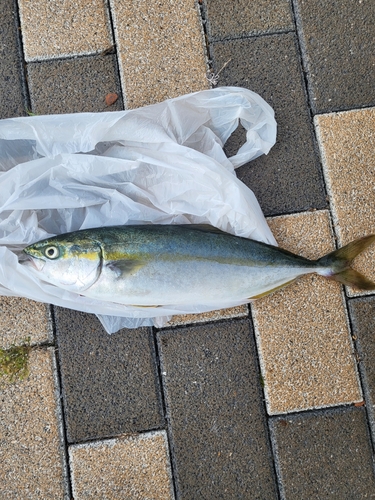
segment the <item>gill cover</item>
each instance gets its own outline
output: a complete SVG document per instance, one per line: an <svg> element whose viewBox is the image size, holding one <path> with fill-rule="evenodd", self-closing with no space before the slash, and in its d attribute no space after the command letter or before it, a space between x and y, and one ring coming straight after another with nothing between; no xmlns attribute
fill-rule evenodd
<svg viewBox="0 0 375 500"><path fill-rule="evenodd" d="M89 239L84 239L77 241L65 240L60 237L54 237L31 245L24 249L24 251L32 261L32 265L24 263L37 272L37 276L41 279L68 290L76 292L82 292L94 284L100 276L102 264L102 252L100 244L97 241Z"/></svg>

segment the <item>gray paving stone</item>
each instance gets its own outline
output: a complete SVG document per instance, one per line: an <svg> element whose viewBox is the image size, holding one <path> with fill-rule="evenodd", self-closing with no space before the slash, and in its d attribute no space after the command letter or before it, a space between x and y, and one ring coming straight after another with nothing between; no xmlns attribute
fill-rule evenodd
<svg viewBox="0 0 375 500"><path fill-rule="evenodd" d="M72 442L118 435L122 433L155 429L163 426L164 420L161 414L161 408L151 333L150 329L144 328L129 330L122 330L112 335L106 334L96 316L56 307L55 312L58 352L61 370L61 377L68 441Z"/></svg>
<svg viewBox="0 0 375 500"><path fill-rule="evenodd" d="M284 31L294 29L294 25L292 15L290 0L275 0L271 2L268 0L253 0L250 2L247 0L238 0L231 2L224 0L204 0L205 16L207 20L207 28L209 40L220 40L263 33Z"/></svg>
<svg viewBox="0 0 375 500"><path fill-rule="evenodd" d="M353 334L358 352L359 366L363 382L367 409L371 425L374 441L375 443L375 349L375 296L349 300L349 311L352 322Z"/></svg>
<svg viewBox="0 0 375 500"><path fill-rule="evenodd" d="M302 414L272 419L272 426L277 452L277 468L280 475L282 486L282 497L290 500L311 500L327 498L344 499L354 499L375 498L375 481L372 452L367 428L365 408L350 407L342 409Z"/></svg>
<svg viewBox="0 0 375 500"><path fill-rule="evenodd" d="M274 109L278 127L277 142L268 155L259 158L237 169L237 176L254 191L266 215L273 215L305 210L312 208L323 208L327 205L319 161L314 142L312 126L307 104L299 59L293 33L225 42L219 42L211 44L216 70L220 69L227 60L232 59L222 72L219 85L233 85L246 87L260 94ZM240 133L230 138L227 147L228 154L233 155L243 141Z"/></svg>
<svg viewBox="0 0 375 500"><path fill-rule="evenodd" d="M375 105L374 85L375 75L374 55L375 51L375 39L374 35L375 15L374 3L370 1L361 1L343 0L339 2L332 2L328 0L295 0L297 19L297 23L301 37L301 44L306 67L312 106L315 113L347 109L355 107Z"/></svg>
<svg viewBox="0 0 375 500"><path fill-rule="evenodd" d="M2 3L0 22L0 94L2 97L0 101L0 119L18 116L26 114L23 101L21 77L21 61L17 41L17 28L15 16L15 7L14 2L9 0Z"/></svg>
<svg viewBox="0 0 375 500"><path fill-rule="evenodd" d="M27 67L28 80L30 91L32 111L37 114L45 114L87 112L114 111L123 109L123 105L117 66L115 55L110 54L105 56L91 56L72 59L37 62L29 63ZM108 107L105 102L105 98L108 93L115 93L119 95L119 99L112 105Z"/></svg>
<svg viewBox="0 0 375 500"><path fill-rule="evenodd" d="M179 498L190 499L251 498L264 499L269 500L276 497L273 469L270 456L262 398L261 386L250 325L247 320L239 320L163 331L158 333L158 341L172 443L172 454L174 458Z"/></svg>

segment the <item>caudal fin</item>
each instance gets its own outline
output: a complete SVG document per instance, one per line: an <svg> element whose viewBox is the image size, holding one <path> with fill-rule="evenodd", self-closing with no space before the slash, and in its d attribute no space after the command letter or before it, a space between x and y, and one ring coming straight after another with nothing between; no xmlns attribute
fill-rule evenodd
<svg viewBox="0 0 375 500"><path fill-rule="evenodd" d="M375 290L375 283L368 279L364 276L350 267L351 261L375 241L375 234L373 234L354 241L335 251L328 254L317 261L320 266L331 268L331 273L327 277L346 285L353 286L359 289L366 290Z"/></svg>

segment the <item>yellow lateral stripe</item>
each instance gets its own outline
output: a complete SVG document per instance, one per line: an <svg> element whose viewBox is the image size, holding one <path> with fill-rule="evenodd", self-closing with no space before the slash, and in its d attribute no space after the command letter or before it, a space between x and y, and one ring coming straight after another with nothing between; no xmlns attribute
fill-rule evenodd
<svg viewBox="0 0 375 500"><path fill-rule="evenodd" d="M86 259L94 261L100 259L100 255L98 251L86 252L72 252L66 251L61 257L61 258L66 259L78 256L77 257Z"/></svg>
<svg viewBox="0 0 375 500"><path fill-rule="evenodd" d="M131 254L119 251L111 251L107 252L103 251L103 256L106 261L109 262L113 261L113 262L126 260L128 261L145 259L145 255L143 254Z"/></svg>

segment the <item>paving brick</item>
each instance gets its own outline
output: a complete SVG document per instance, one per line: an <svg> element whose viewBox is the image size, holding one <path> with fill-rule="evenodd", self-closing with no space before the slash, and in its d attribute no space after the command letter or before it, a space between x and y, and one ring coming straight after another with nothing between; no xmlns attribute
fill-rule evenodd
<svg viewBox="0 0 375 500"><path fill-rule="evenodd" d="M235 2L229 2L225 0L205 0L204 4L205 10L205 16L207 20L208 36L210 41L215 40L253 35L261 33L276 32L294 29L290 0L277 0L270 2L267 0L257 0L250 2L246 0L238 0Z"/></svg>
<svg viewBox="0 0 375 500"><path fill-rule="evenodd" d="M319 143L323 160L323 167L328 191L330 198L334 224L340 246L360 237L373 233L375 224L375 179L374 174L375 152L375 108L322 115L315 118ZM375 244L357 258L353 267L367 276L370 280L375 280L375 269L373 265L375 254ZM349 296L363 295L367 292L348 289Z"/></svg>
<svg viewBox="0 0 375 500"><path fill-rule="evenodd" d="M1 465L0 469L1 497L7 500L53 498L63 498L64 492L64 472L61 446L59 442L59 424L56 413L55 389L53 372L54 366L52 349L32 349L30 356L29 364L30 372L29 378L12 384L8 384L0 386L0 396L1 400L0 411L0 457Z"/></svg>
<svg viewBox="0 0 375 500"><path fill-rule="evenodd" d="M267 156L263 156L237 169L237 176L254 191L261 206L266 215L273 215L304 210L311 208L323 208L327 205L318 157L315 150L313 135L298 55L293 34L284 34L210 44L216 70L220 69L226 61L231 60L221 74L219 85L234 85L248 88L260 94L274 109L278 127L278 137L275 145ZM243 139L236 134L229 142L228 153L233 155L233 150L237 150Z"/></svg>
<svg viewBox="0 0 375 500"><path fill-rule="evenodd" d="M23 115L25 114L22 92L21 74L22 62L19 53L17 38L17 27L15 15L15 2L11 1L3 2L0 20L0 95L3 97L0 101L0 119Z"/></svg>
<svg viewBox="0 0 375 500"><path fill-rule="evenodd" d="M346 109L354 107L375 105L374 85L375 73L374 57L375 49L374 27L375 21L375 11L373 2L360 0L356 2L349 0L343 0L339 2L333 2L325 0L295 0L296 11L304 59L306 67L312 106L315 113Z"/></svg>
<svg viewBox="0 0 375 500"><path fill-rule="evenodd" d="M40 115L45 114L85 112L115 111L123 109L120 84L116 59L114 55L92 56L66 60L50 61L31 63L27 64L27 71L33 112ZM107 106L104 99L108 93L117 93L119 98L113 105Z"/></svg>
<svg viewBox="0 0 375 500"><path fill-rule="evenodd" d="M373 436L375 442L375 365L374 361L375 357L375 297L368 297L349 300L349 309L353 330L353 335L356 340L356 347L358 351L359 365L360 370L364 387L367 410L371 424Z"/></svg>
<svg viewBox="0 0 375 500"><path fill-rule="evenodd" d="M135 3L127 0L114 0L111 2L123 89L126 95L126 108L134 108L162 101L183 94L209 88L209 84L206 78L206 62L202 29L195 0L166 0L162 2L150 2L146 0L141 0Z"/></svg>
<svg viewBox="0 0 375 500"><path fill-rule="evenodd" d="M339 284L316 275L306 275L282 290L262 299L253 302L251 306L257 338L265 387L268 412L274 414L361 401L362 396L358 381L356 368L347 321L343 296ZM334 245L327 211L316 211L297 215L277 217L268 221L273 234L281 247L308 258L315 259L333 250Z"/></svg>
<svg viewBox="0 0 375 500"><path fill-rule="evenodd" d="M62 1L36 0L19 0L19 5L24 51L26 61L40 60L57 57L63 57L81 54L91 54L100 52L107 49L113 44L108 15L106 6L107 2L103 0L66 0Z"/></svg>
<svg viewBox="0 0 375 500"><path fill-rule="evenodd" d="M352 408L343 409L312 413L308 413L282 418L278 418L271 421L277 453L277 466L280 476L282 487L282 497L290 500L306 500L327 498L344 499L375 498L375 482L372 452L367 429L366 416L364 408Z"/></svg>
<svg viewBox="0 0 375 500"><path fill-rule="evenodd" d="M185 499L246 498L251 490L253 498L263 498L269 500L276 497L262 399L261 386L250 326L248 320L238 320L202 326L196 326L158 332L158 341L161 364L176 472L178 494Z"/></svg>
<svg viewBox="0 0 375 500"><path fill-rule="evenodd" d="M0 347L7 348L12 344L18 344L23 343L29 336L31 345L43 342L51 342L53 339L49 307L48 305L32 301L27 299L15 297L0 296Z"/></svg>
<svg viewBox="0 0 375 500"><path fill-rule="evenodd" d="M98 498L118 500L139 499L167 500L174 498L172 489L166 432L154 432L142 435L87 444L70 446L69 451L72 476L73 495L75 500Z"/></svg>
<svg viewBox="0 0 375 500"><path fill-rule="evenodd" d="M61 378L66 416L67 437L69 442L113 436L123 433L154 429L162 426L164 422L161 412L154 357L150 330L145 328L130 330L121 330L115 334L106 334L96 316L56 307L56 323L58 348L61 370Z"/></svg>

